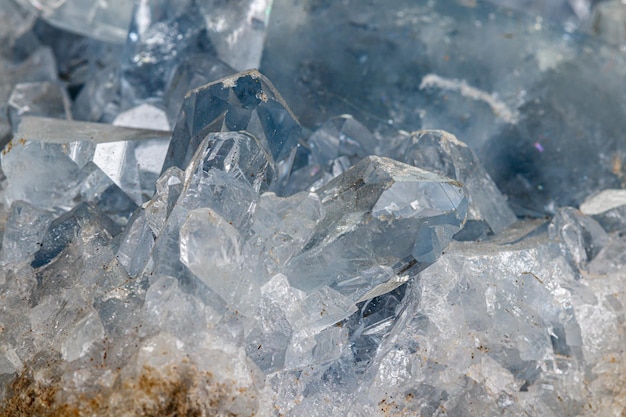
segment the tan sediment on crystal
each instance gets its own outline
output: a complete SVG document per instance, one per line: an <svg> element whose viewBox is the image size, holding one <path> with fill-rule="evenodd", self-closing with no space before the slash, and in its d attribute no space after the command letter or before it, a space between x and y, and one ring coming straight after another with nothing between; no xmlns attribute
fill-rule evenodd
<svg viewBox="0 0 626 417"><path fill-rule="evenodd" d="M11 385L9 398L0 407L0 415L7 417L70 417L127 415L142 416L186 416L195 417L219 415L232 417L245 416L253 417L256 413L255 407L251 407L242 414L230 411L229 406L237 399L245 397L252 403L256 402L255 394L233 382L229 384L215 381L211 372L200 372L193 366L186 362L161 370L145 366L136 378L131 378L125 381L118 381L111 390L105 390L95 395L82 394L78 395L64 392L63 384L56 380L45 383L36 381L28 369L17 376Z"/></svg>

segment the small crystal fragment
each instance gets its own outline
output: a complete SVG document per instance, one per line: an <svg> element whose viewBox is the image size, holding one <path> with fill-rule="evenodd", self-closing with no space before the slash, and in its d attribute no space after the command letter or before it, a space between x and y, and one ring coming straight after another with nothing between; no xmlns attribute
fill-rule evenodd
<svg viewBox="0 0 626 417"><path fill-rule="evenodd" d="M99 233L104 233L103 238L107 239L119 233L119 228L109 219L97 210L97 208L86 203L83 203L72 210L56 219L50 224L38 251L34 254L34 258L31 264L32 268L40 268L52 262L73 241L78 238L83 228L94 227L94 223L100 230Z"/></svg>
<svg viewBox="0 0 626 417"><path fill-rule="evenodd" d="M607 234L600 224L590 217L585 216L577 210L572 208L560 208L555 215L551 222L548 230L549 236L554 238L558 237L563 241L572 260L576 263L579 268L582 268L597 255L608 242L609 239Z"/></svg>

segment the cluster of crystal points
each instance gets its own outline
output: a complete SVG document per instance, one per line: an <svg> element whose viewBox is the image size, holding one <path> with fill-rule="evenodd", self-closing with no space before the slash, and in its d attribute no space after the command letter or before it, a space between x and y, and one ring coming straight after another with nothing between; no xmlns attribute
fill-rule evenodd
<svg viewBox="0 0 626 417"><path fill-rule="evenodd" d="M611 45L625 44L615 29L626 15L618 0L602 2L592 11L589 1L525 1L531 9L543 4L566 30L473 0L443 1L393 0L380 6L343 2L268 0L140 0L62 1L8 0L0 3L0 144L0 415L13 416L597 416L622 416L626 411L626 196L624 190L600 190L622 184L626 157L621 118L626 66L618 49L574 32L573 25L589 25ZM596 86L603 91L600 100L588 93Z"/></svg>

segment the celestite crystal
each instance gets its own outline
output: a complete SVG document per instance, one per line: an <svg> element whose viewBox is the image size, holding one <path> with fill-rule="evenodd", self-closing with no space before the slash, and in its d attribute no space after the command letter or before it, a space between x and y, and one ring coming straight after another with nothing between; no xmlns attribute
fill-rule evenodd
<svg viewBox="0 0 626 417"><path fill-rule="evenodd" d="M96 2L81 0L58 1L54 0L17 0L32 7L40 13L47 20L54 25L67 30L108 42L123 43L127 34L133 3L123 0L100 0Z"/></svg>
<svg viewBox="0 0 626 417"><path fill-rule="evenodd" d="M463 185L463 189L469 200L468 215L468 222L458 238L473 240L487 233L498 233L514 223L516 219L515 215L474 153L465 143L461 142L452 135L443 131L417 131L409 138L403 141L396 150L392 151L392 155L399 160L421 168L429 170L459 181Z"/></svg>
<svg viewBox="0 0 626 417"><path fill-rule="evenodd" d="M305 416L604 417L625 415L626 214L624 125L623 5L617 0L482 1L478 0L393 0L383 3L354 1L218 0L61 1L9 0L0 3L0 367L0 416Z"/></svg>
<svg viewBox="0 0 626 417"><path fill-rule="evenodd" d="M266 78L255 69L225 78L190 91L185 98L163 167L177 166L182 169L188 164L199 144L209 132L247 131L257 138L265 151L270 153L276 166L276 179L274 189L280 191L281 185L288 177L302 129L297 120L280 95Z"/></svg>

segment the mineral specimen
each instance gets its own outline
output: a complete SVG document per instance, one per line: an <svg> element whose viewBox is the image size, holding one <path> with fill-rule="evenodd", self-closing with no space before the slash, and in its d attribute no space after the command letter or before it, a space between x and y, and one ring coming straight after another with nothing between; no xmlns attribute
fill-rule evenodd
<svg viewBox="0 0 626 417"><path fill-rule="evenodd" d="M208 1L191 0L89 1L8 0L0 4L0 146L0 415L7 416L583 416L621 416L626 413L625 344L626 199L624 195L624 81L622 15L617 1L562 0L511 2L395 0L384 3L268 0ZM515 12L492 4L508 4Z"/></svg>

